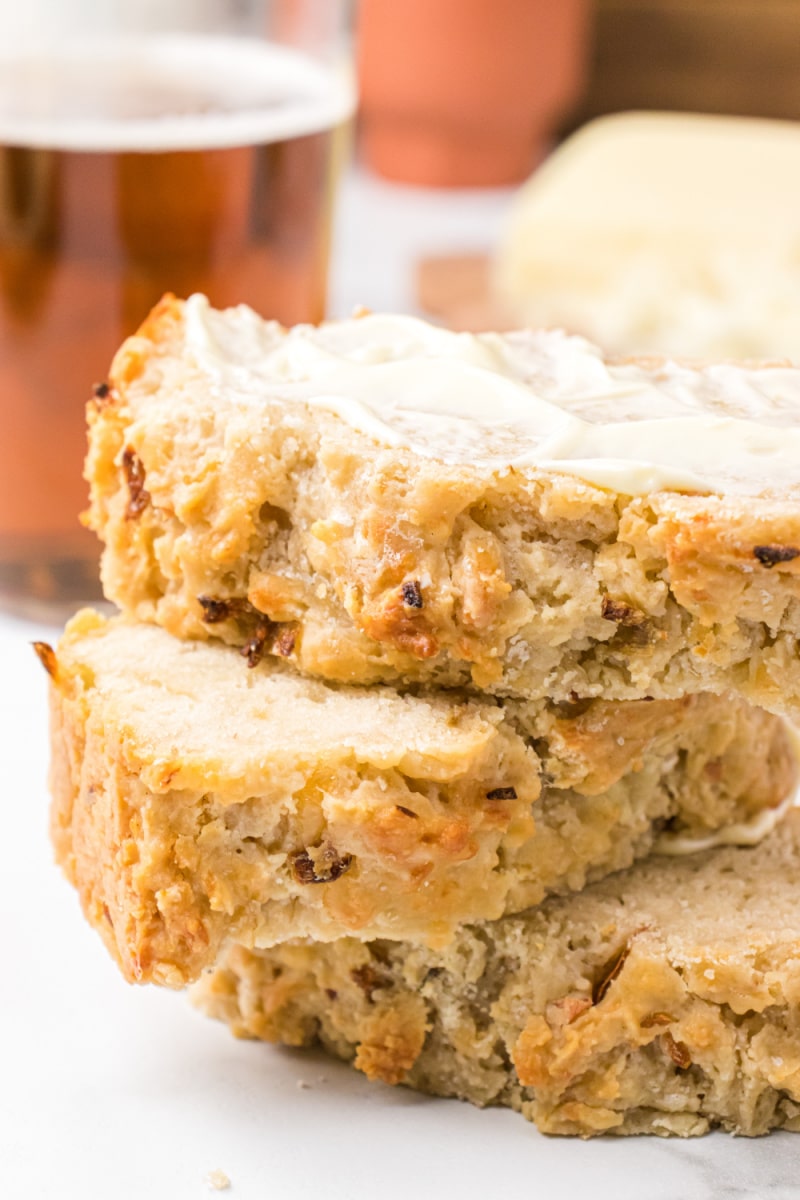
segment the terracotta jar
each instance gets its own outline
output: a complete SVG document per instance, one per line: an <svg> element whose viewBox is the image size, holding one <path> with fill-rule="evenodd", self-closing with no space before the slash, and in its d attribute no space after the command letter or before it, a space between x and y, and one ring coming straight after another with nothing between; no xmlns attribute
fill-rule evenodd
<svg viewBox="0 0 800 1200"><path fill-rule="evenodd" d="M362 154L367 164L388 178L433 186L503 185L523 180L548 149L548 139L579 94L584 72L588 27L588 0L360 0L358 39Z"/></svg>

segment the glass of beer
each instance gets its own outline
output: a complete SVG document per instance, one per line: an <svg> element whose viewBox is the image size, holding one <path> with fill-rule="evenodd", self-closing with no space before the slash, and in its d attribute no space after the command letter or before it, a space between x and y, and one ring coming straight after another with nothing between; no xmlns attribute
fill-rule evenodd
<svg viewBox="0 0 800 1200"><path fill-rule="evenodd" d="M84 406L94 386L102 386L113 352L166 290L182 296L202 290L217 307L243 302L284 323L319 320L324 316L332 197L342 130L354 111L354 90L341 47L346 5L335 0L140 0L104 5L91 0L26 0L23 13L0 15L0 606L41 618L58 618L99 595L98 544L78 521L87 497L81 469L85 450Z"/></svg>

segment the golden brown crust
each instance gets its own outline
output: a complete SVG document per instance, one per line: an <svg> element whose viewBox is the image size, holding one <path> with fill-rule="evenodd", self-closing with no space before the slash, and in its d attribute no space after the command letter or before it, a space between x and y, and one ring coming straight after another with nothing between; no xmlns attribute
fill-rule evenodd
<svg viewBox="0 0 800 1200"><path fill-rule="evenodd" d="M689 691L739 691L753 701L777 711L800 714L800 557L800 508L795 500L659 494L632 499L561 476L452 466L405 451L383 449L327 412L295 408L289 428L279 402L249 408L230 396L217 396L184 352L181 303L167 298L118 353L111 374L116 403L90 411L90 523L105 542L103 573L107 592L126 612L187 638L219 637L243 647L250 635L238 617L209 624L199 599L249 601L272 624L293 623L292 661L304 671L344 682L425 682L438 687L464 685L522 698L604 695L611 699L673 698ZM136 454L151 502L131 521L124 454ZM410 581L419 583L423 607L405 604L402 590ZM263 652L280 653L285 640L263 639Z"/></svg>
<svg viewBox="0 0 800 1200"><path fill-rule="evenodd" d="M775 1127L800 1129L800 920L796 898L800 874L800 815L794 813L756 850L723 849L679 861L653 858L568 898L550 901L525 915L462 929L450 946L438 951L387 941L365 944L348 939L328 946L286 945L258 953L231 946L217 969L194 990L201 1008L227 1022L238 1035L303 1044L318 1042L375 1078L484 1104L511 1105L549 1133L589 1136L601 1133L701 1134L714 1126L753 1136Z"/></svg>
<svg viewBox="0 0 800 1200"><path fill-rule="evenodd" d="M777 806L792 789L798 770L783 722L737 700L695 695L679 701L593 702L570 710L533 702L481 703L458 694L404 696L389 688L339 689L298 676L270 659L247 673L235 653L220 644L179 642L154 626L125 624L85 612L73 620L59 646L53 700L53 834L58 857L127 978L181 985L211 963L228 937L263 946L292 937L405 936L433 945L447 943L460 923L519 910L624 866L651 851L663 828L699 838Z"/></svg>

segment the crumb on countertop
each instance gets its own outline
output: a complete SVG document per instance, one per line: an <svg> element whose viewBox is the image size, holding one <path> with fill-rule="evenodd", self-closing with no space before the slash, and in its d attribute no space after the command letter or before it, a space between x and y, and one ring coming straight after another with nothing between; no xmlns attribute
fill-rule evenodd
<svg viewBox="0 0 800 1200"><path fill-rule="evenodd" d="M229 1189L231 1186L231 1181L227 1174L222 1170L218 1168L209 1172L207 1179L208 1186L213 1190L220 1191Z"/></svg>

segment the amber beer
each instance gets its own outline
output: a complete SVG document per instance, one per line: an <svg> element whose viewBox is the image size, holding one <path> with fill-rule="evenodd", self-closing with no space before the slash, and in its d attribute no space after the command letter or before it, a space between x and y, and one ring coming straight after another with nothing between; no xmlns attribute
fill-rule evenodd
<svg viewBox="0 0 800 1200"><path fill-rule="evenodd" d="M49 60L0 57L0 603L34 612L37 600L55 612L97 594L97 542L77 521L87 497L81 475L85 441L84 406L94 384L104 381L114 351L164 292L206 292L216 306L244 302L285 323L320 320L324 310L336 132L352 113L352 92L344 77L283 46L244 39L158 37L146 41L86 44Z"/></svg>

